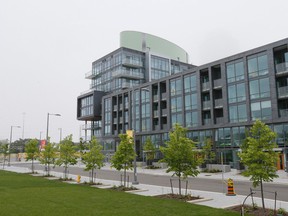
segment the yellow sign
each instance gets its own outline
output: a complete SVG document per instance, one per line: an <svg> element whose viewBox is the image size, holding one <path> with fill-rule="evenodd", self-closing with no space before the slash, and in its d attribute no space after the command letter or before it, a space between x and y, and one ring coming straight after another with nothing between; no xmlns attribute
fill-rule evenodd
<svg viewBox="0 0 288 216"><path fill-rule="evenodd" d="M128 137L133 138L133 130L126 130L126 135L127 133Z"/></svg>

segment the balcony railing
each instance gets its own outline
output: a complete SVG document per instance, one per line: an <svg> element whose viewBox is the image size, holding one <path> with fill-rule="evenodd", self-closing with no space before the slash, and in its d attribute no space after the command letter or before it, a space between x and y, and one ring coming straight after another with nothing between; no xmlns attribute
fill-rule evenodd
<svg viewBox="0 0 288 216"><path fill-rule="evenodd" d="M143 62L139 60L127 59L127 58L123 60L122 64L125 65L131 66L134 67L143 67Z"/></svg>
<svg viewBox="0 0 288 216"><path fill-rule="evenodd" d="M158 95L153 95L153 102L158 101Z"/></svg>
<svg viewBox="0 0 288 216"><path fill-rule="evenodd" d="M214 88L221 88L222 86L222 79L218 79L213 81Z"/></svg>
<svg viewBox="0 0 288 216"><path fill-rule="evenodd" d="M167 116L167 109L162 109L162 116Z"/></svg>
<svg viewBox="0 0 288 216"><path fill-rule="evenodd" d="M95 76L92 72L92 70L90 71L85 74L85 78L87 79L91 79Z"/></svg>
<svg viewBox="0 0 288 216"><path fill-rule="evenodd" d="M288 109L279 109L280 117L288 117Z"/></svg>
<svg viewBox="0 0 288 216"><path fill-rule="evenodd" d="M202 91L206 91L210 89L210 82L206 82L202 83Z"/></svg>
<svg viewBox="0 0 288 216"><path fill-rule="evenodd" d="M282 62L284 63L277 64L275 65L276 73L277 74L288 72L288 62Z"/></svg>
<svg viewBox="0 0 288 216"><path fill-rule="evenodd" d="M113 77L125 77L137 79L144 79L144 74L142 73L129 70L116 70L118 71L114 71L112 74Z"/></svg>
<svg viewBox="0 0 288 216"><path fill-rule="evenodd" d="M280 87L276 90L278 90L278 96L279 98L283 98L288 97L288 86L283 86L285 87Z"/></svg>
<svg viewBox="0 0 288 216"><path fill-rule="evenodd" d="M223 107L223 99L222 98L220 99L215 99L214 103L216 104L214 104L215 108L222 107Z"/></svg>
<svg viewBox="0 0 288 216"><path fill-rule="evenodd" d="M161 94L161 98L162 100L166 100L167 98L167 93L165 92Z"/></svg>
<svg viewBox="0 0 288 216"><path fill-rule="evenodd" d="M203 109L210 109L211 107L211 101L203 101Z"/></svg>
<svg viewBox="0 0 288 216"><path fill-rule="evenodd" d="M158 110L154 110L153 114L154 116L154 118L159 117L159 113Z"/></svg>
<svg viewBox="0 0 288 216"><path fill-rule="evenodd" d="M224 123L224 118L222 117L216 117L215 120L216 124L219 124Z"/></svg>
<svg viewBox="0 0 288 216"><path fill-rule="evenodd" d="M207 119L203 119L203 124L206 125L210 125L211 123L211 118Z"/></svg>

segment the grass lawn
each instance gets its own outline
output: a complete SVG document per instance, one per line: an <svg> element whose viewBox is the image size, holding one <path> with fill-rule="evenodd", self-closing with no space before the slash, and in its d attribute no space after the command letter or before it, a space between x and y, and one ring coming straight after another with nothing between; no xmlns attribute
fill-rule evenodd
<svg viewBox="0 0 288 216"><path fill-rule="evenodd" d="M209 215L218 216L235 216L240 214L238 213L196 205L173 200L166 200L154 197L148 197L110 190L93 188L85 185L73 185L57 181L48 180L41 177L34 177L27 174L21 174L4 171L0 171L0 215L7 216L80 216L90 216L94 215L101 216L125 216L136 216L147 215L166 216L171 215L180 216L184 215L195 216Z"/></svg>

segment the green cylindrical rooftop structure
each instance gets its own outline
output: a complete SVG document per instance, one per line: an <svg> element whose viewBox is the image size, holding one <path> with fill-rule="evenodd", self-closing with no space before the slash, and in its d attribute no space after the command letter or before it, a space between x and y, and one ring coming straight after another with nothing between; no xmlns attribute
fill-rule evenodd
<svg viewBox="0 0 288 216"><path fill-rule="evenodd" d="M188 53L183 49L177 45L165 39L149 34L141 32L133 31L124 31L120 33L120 47L124 47L144 52L149 51L153 53L167 57L171 59L176 60L183 62L188 63L189 59Z"/></svg>

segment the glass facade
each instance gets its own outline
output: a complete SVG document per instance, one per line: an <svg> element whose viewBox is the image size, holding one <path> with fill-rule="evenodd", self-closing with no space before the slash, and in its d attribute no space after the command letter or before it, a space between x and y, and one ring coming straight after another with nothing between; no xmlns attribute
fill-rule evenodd
<svg viewBox="0 0 288 216"><path fill-rule="evenodd" d="M218 156L217 160L219 163L219 156L223 155L225 163L235 167L238 160L237 152L245 137L245 130L257 119L264 121L278 134L276 141L279 147L287 146L288 116L288 70L282 65L287 63L288 39L282 47L271 48L272 46L263 47L198 67L192 67L189 72L176 74L181 70L181 65L175 61L149 54L151 61L147 64L146 53L127 51L116 52L94 63L92 69L92 86L99 87L103 90L113 94L104 96L102 107L102 124L99 124L103 139L118 139L118 135L131 128L136 131L137 151L143 156L143 144L149 136L156 148L165 145L169 132L175 123L180 124L187 128L189 138L197 142L198 148L202 148L205 138L212 138L213 146ZM81 115L93 115L93 98L81 98ZM115 148L115 142L107 142L104 148L108 150ZM154 82L143 84L145 80L151 80ZM159 150L156 155L161 158ZM149 64L149 69L144 67Z"/></svg>
<svg viewBox="0 0 288 216"><path fill-rule="evenodd" d="M169 59L159 57L151 55L151 80L157 80L161 78L166 77L170 75L170 64Z"/></svg>
<svg viewBox="0 0 288 216"><path fill-rule="evenodd" d="M227 82L229 83L244 80L244 65L242 60L235 60L237 61L230 62L226 64L226 70Z"/></svg>
<svg viewBox="0 0 288 216"><path fill-rule="evenodd" d="M81 113L81 117L86 116L94 115L93 114L93 109L94 105L93 100L93 95L86 97L81 99L81 109L80 107Z"/></svg>
<svg viewBox="0 0 288 216"><path fill-rule="evenodd" d="M252 103L251 104L251 110L252 120L260 119L261 120L267 120L272 118L271 102L270 100L268 101L263 101Z"/></svg>
<svg viewBox="0 0 288 216"><path fill-rule="evenodd" d="M248 57L248 72L250 78L264 75L268 74L268 68L267 55L264 53L261 53L251 56Z"/></svg>

